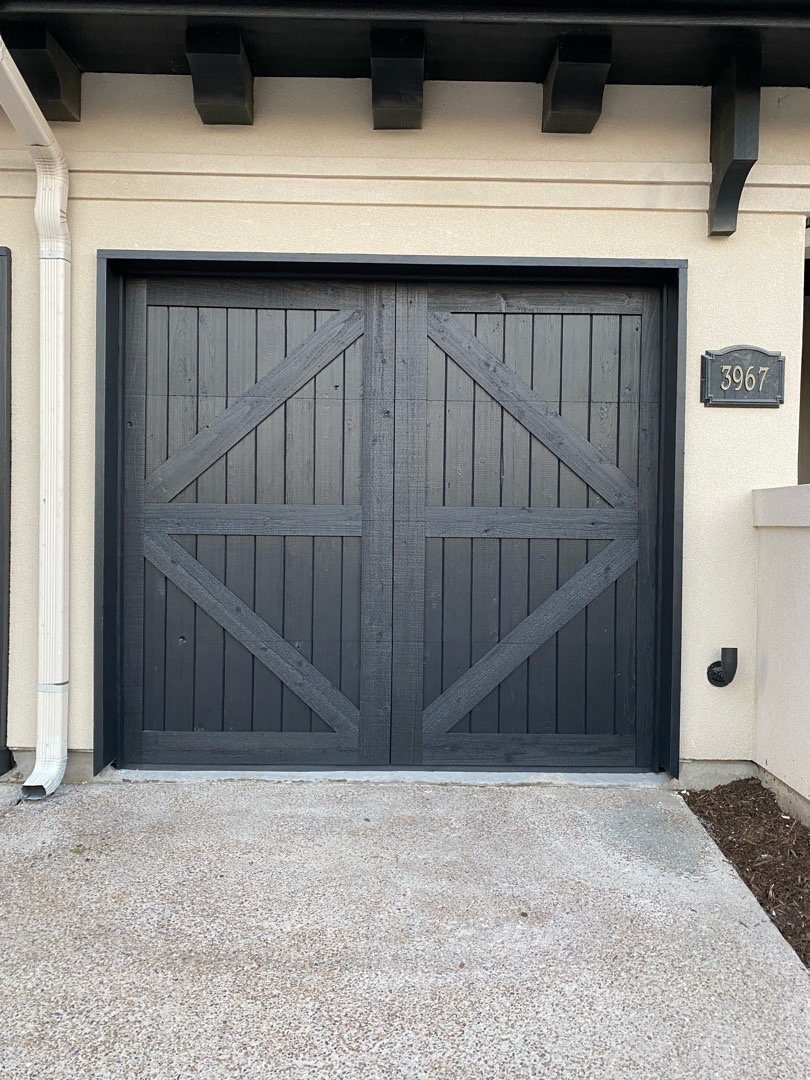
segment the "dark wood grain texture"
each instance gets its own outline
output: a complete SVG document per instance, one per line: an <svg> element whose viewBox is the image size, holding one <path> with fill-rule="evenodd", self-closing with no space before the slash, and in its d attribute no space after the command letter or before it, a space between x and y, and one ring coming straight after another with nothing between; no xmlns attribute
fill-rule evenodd
<svg viewBox="0 0 810 1080"><path fill-rule="evenodd" d="M148 528L174 534L242 535L259 536L360 536L362 531L362 512L360 506L351 506L323 504L313 505L229 503L199 503L190 504L145 504L144 519ZM599 533L611 528L609 513L608 520L603 522L597 515L595 520L583 521L581 527ZM617 518L617 527L621 527Z"/></svg>
<svg viewBox="0 0 810 1080"><path fill-rule="evenodd" d="M539 508L519 506L477 506L473 507L426 507L425 512L425 534L430 537L477 537L535 539L548 538L612 539L634 537L637 531L638 515L635 510L604 508Z"/></svg>
<svg viewBox="0 0 810 1080"><path fill-rule="evenodd" d="M153 567L145 567L142 548L144 471L149 458L165 456L165 412L160 429L163 441L149 438L153 418L147 412L147 335L152 334L167 340L167 314L164 308L159 314L162 327L160 331L154 321L149 326L146 302L146 281L132 278L126 285L123 334L125 345L121 360L126 391L123 409L123 427L128 436L123 462L123 510L126 523L122 538L122 635L121 646L123 683L120 757L132 765L140 762L142 732L145 726L163 727L165 661L163 654L163 635L165 631L165 578ZM145 629L150 617L154 622L150 635L145 638ZM165 400L165 360L160 375ZM159 645L160 655L149 650ZM154 364L150 375L155 378Z"/></svg>
<svg viewBox="0 0 810 1080"><path fill-rule="evenodd" d="M638 557L637 544L633 541L617 540L583 567L548 600L502 640L424 711L424 727L426 732L447 731L483 696L496 686L545 641L563 626L623 573Z"/></svg>
<svg viewBox="0 0 810 1080"><path fill-rule="evenodd" d="M194 673L194 732L223 730L225 720L225 673L226 635L224 629L206 612L198 607L196 614ZM198 308L198 380L197 429L208 424L226 407L228 398L228 313L226 308ZM227 459L223 457L208 467L196 481L196 503L178 502L168 505L144 506L144 527L147 532L162 530L164 526L150 522L149 511L172 510L193 516L200 502L207 504L209 499L225 504L228 485ZM227 537L199 527L200 521L196 520L192 529L177 528L175 522L167 522L165 531L177 535L188 534L196 536L196 556L200 563L220 581L226 581Z"/></svg>
<svg viewBox="0 0 810 1080"><path fill-rule="evenodd" d="M192 281L185 297L173 279L169 290L143 280L127 334L143 355L127 386L127 443L143 463L134 472L153 476L187 445L219 424L266 380L283 376L286 396L270 411L259 410L175 477L176 494L139 495L125 512L150 554L134 553L148 588L135 586L128 611L149 602L140 637L149 665L128 671L124 699L138 703L131 684L140 679L150 719L133 718L127 761L158 763L162 746L173 763L215 764L217 745L234 764L299 764L568 766L578 745L587 767L649 767L658 675L656 597L661 311L656 289L609 287L593 307L594 287L567 288L548 285L350 284L361 325L305 378L287 369L336 318L333 307L312 307L300 282L227 281L227 306L194 304L215 294L212 282ZM135 315L152 292L173 300ZM325 297L332 286L315 282L312 297ZM288 297L290 307L262 306Z"/></svg>
<svg viewBox="0 0 810 1080"><path fill-rule="evenodd" d="M163 574L221 625L263 664L273 671L289 686L339 734L347 736L358 734L359 711L292 646L247 608L242 601L172 539L147 534L144 539L144 554Z"/></svg>
<svg viewBox="0 0 810 1080"><path fill-rule="evenodd" d="M634 506L636 499L636 489L619 470L567 421L547 407L520 378L499 361L461 326L457 320L447 313L435 312L430 317L429 334L436 343L480 385L536 437L547 446L578 475L614 506Z"/></svg>
<svg viewBox="0 0 810 1080"><path fill-rule="evenodd" d="M390 761L392 765L408 765L421 763L421 719L423 704L425 601L425 544L427 371L426 290L418 285L400 285L396 296L396 414L394 452L392 667Z"/></svg>
<svg viewBox="0 0 810 1080"><path fill-rule="evenodd" d="M146 497L151 501L168 501L174 497L215 461L302 388L327 364L354 342L362 332L363 314L359 311L339 312L286 357L284 363L273 369L199 433L182 446L161 466L147 478Z"/></svg>
<svg viewBox="0 0 810 1080"><path fill-rule="evenodd" d="M494 765L530 769L550 768L585 769L632 769L634 765L634 741L632 737L610 736L590 736L554 734L424 734L425 758L434 766L449 768L490 768Z"/></svg>
<svg viewBox="0 0 810 1080"><path fill-rule="evenodd" d="M394 464L394 413L396 340L396 292L393 286L379 285L368 288L363 360L363 381L361 489L363 525L361 576L360 707L361 723L359 757L362 764L387 764L390 759L391 719L393 584L391 558L393 539Z"/></svg>

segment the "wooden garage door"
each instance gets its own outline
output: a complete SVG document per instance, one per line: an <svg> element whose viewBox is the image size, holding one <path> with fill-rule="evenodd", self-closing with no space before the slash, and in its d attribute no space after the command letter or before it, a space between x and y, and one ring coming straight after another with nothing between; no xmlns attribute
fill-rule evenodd
<svg viewBox="0 0 810 1080"><path fill-rule="evenodd" d="M128 283L125 342L123 761L130 764L527 766L622 767L651 766L655 663L657 454L660 317L658 295L650 289L443 285L157 278Z"/></svg>

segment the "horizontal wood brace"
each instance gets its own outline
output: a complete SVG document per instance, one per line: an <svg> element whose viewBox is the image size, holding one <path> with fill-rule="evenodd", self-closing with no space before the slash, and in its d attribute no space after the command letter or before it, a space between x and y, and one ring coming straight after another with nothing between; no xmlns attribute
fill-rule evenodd
<svg viewBox="0 0 810 1080"><path fill-rule="evenodd" d="M635 736L614 735L538 733L527 734L505 733L424 733L423 738L424 764L454 767L473 767L485 765L512 765L516 767L540 767L567 763L576 768L631 767L635 765Z"/></svg>
<svg viewBox="0 0 810 1080"><path fill-rule="evenodd" d="M363 515L361 506L221 503L213 504L157 503L144 506L144 523L147 530L172 535L360 536L363 530ZM613 539L635 537L638 525L638 516L635 510L606 508L590 509L495 507L426 507L424 520L426 537L548 538Z"/></svg>
<svg viewBox="0 0 810 1080"><path fill-rule="evenodd" d="M221 503L211 504L175 503L169 504L157 503L144 505L144 525L147 530L178 535L201 535L360 536L362 531L362 508L358 506L330 505L254 504Z"/></svg>
<svg viewBox="0 0 810 1080"><path fill-rule="evenodd" d="M502 507L427 507L425 535L429 537L463 537L580 539L628 539L636 536L638 527L638 513L633 509L586 509Z"/></svg>
<svg viewBox="0 0 810 1080"><path fill-rule="evenodd" d="M215 767L264 766L305 766L350 765L357 764L357 738L329 732L223 731L203 731L144 730L141 740L142 764L179 765L211 765Z"/></svg>

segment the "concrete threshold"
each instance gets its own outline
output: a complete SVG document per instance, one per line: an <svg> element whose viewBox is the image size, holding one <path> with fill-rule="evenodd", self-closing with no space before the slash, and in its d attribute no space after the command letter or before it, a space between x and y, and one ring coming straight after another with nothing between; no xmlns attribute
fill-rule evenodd
<svg viewBox="0 0 810 1080"><path fill-rule="evenodd" d="M171 782L194 783L243 780L279 783L309 783L317 781L358 782L384 784L410 783L440 785L602 787L665 788L673 783L666 773L629 772L625 773L601 772L579 772L411 770L145 770L107 768L94 781L141 783L146 782Z"/></svg>

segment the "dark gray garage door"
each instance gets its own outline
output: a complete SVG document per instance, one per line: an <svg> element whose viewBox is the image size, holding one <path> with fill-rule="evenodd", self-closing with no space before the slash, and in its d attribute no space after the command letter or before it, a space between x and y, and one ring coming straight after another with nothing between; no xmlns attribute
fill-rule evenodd
<svg viewBox="0 0 810 1080"><path fill-rule="evenodd" d="M655 289L157 278L129 282L125 339L123 741L121 760L128 764L650 767L652 760L656 622L656 544L661 306Z"/></svg>

